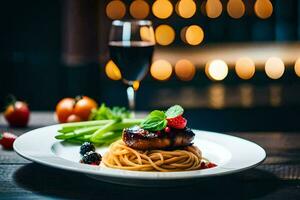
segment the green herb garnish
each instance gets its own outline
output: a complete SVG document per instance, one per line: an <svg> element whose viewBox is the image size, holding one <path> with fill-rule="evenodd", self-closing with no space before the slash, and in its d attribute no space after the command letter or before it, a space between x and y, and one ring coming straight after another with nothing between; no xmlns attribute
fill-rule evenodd
<svg viewBox="0 0 300 200"><path fill-rule="evenodd" d="M146 130L152 131L156 131L164 129L167 125L167 122L165 113L163 111L155 110L151 112L141 124L141 128L142 128Z"/></svg>
<svg viewBox="0 0 300 200"><path fill-rule="evenodd" d="M92 110L92 112L90 116L90 120L120 120L126 118L131 118L131 112L129 111L124 107L113 107L111 108L107 107L103 102L100 107L99 109Z"/></svg>
<svg viewBox="0 0 300 200"><path fill-rule="evenodd" d="M184 111L182 107L178 105L175 105L171 107L165 112L157 110L152 111L140 125L143 129L151 131L159 131L164 129L167 125L167 118L174 118L183 114Z"/></svg>
<svg viewBox="0 0 300 200"><path fill-rule="evenodd" d="M169 118L173 118L183 114L184 110L180 105L175 105L171 107L165 112L166 117Z"/></svg>

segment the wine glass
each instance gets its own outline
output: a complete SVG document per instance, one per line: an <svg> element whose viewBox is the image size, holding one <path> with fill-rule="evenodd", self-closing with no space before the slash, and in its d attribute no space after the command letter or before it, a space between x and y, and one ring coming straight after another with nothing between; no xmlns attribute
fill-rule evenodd
<svg viewBox="0 0 300 200"><path fill-rule="evenodd" d="M122 77L122 81L128 86L127 91L129 106L130 110L133 111L135 110L135 93L138 88L140 82L145 76L149 70L152 60L155 42L154 31L153 32L152 22L147 20L135 20L127 21L113 20L111 28L109 38L109 48L110 56L113 62L117 65L120 70Z"/></svg>

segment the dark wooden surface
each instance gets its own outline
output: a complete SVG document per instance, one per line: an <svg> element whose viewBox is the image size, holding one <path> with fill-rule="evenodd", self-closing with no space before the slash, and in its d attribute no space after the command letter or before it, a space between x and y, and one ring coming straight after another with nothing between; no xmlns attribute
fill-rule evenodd
<svg viewBox="0 0 300 200"><path fill-rule="evenodd" d="M274 199L300 199L300 133L276 132L252 132L250 133L229 133L255 142L265 148L268 156L263 164L253 169L233 175L229 175L201 180L198 184L178 187L158 188L129 187L125 186L110 184L94 180L82 174L47 167L33 163L22 158L12 151L4 150L0 148L0 199L132 199L149 199L153 200L160 199L178 199L182 200L193 199ZM19 135L29 130L46 125L55 124L53 114L49 113L33 113L30 125L27 129L12 129L7 127L2 117L0 119L0 132L7 130Z"/></svg>

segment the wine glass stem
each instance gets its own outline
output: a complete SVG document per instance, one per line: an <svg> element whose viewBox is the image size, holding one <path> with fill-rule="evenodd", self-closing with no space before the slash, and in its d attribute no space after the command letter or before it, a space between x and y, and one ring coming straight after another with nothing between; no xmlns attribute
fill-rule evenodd
<svg viewBox="0 0 300 200"><path fill-rule="evenodd" d="M132 112L134 115L135 107L135 91L133 87L134 86L129 86L127 89L127 94L129 106L129 108Z"/></svg>

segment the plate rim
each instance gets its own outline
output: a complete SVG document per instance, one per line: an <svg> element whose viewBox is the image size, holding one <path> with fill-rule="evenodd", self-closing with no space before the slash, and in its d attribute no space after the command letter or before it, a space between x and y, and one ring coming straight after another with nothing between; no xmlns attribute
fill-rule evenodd
<svg viewBox="0 0 300 200"><path fill-rule="evenodd" d="M255 167L261 164L266 159L267 155L265 150L259 145L254 142L238 137L215 132L193 129L195 131L217 136L226 137L230 138L234 140L239 140L247 143L254 146L260 150L262 154L260 159L256 162L252 164L245 167L239 168L234 168L218 167L210 169L205 169L205 172L211 172L209 173L201 173L190 175L194 172L202 172L199 170L192 171L172 172L147 172L135 171L123 170L107 168L100 168L96 166L85 165L68 160L58 156L51 151L51 148L55 142L59 141L53 137L50 149L48 149L52 154L47 156L55 161L54 163L48 162L41 158L30 155L20 149L20 144L24 139L34 133L43 129L48 129L52 128L57 130L60 126L60 123L55 125L47 126L31 130L23 134L17 138L13 145L15 152L22 157L26 159L43 165L61 169L76 172L105 177L106 178L131 179L142 180L162 180L191 179L206 178L204 177L218 176L236 173L250 169ZM154 173L164 175L162 174L167 174L167 176L153 176ZM140 176L142 172L144 176ZM213 171L215 173L210 173Z"/></svg>

